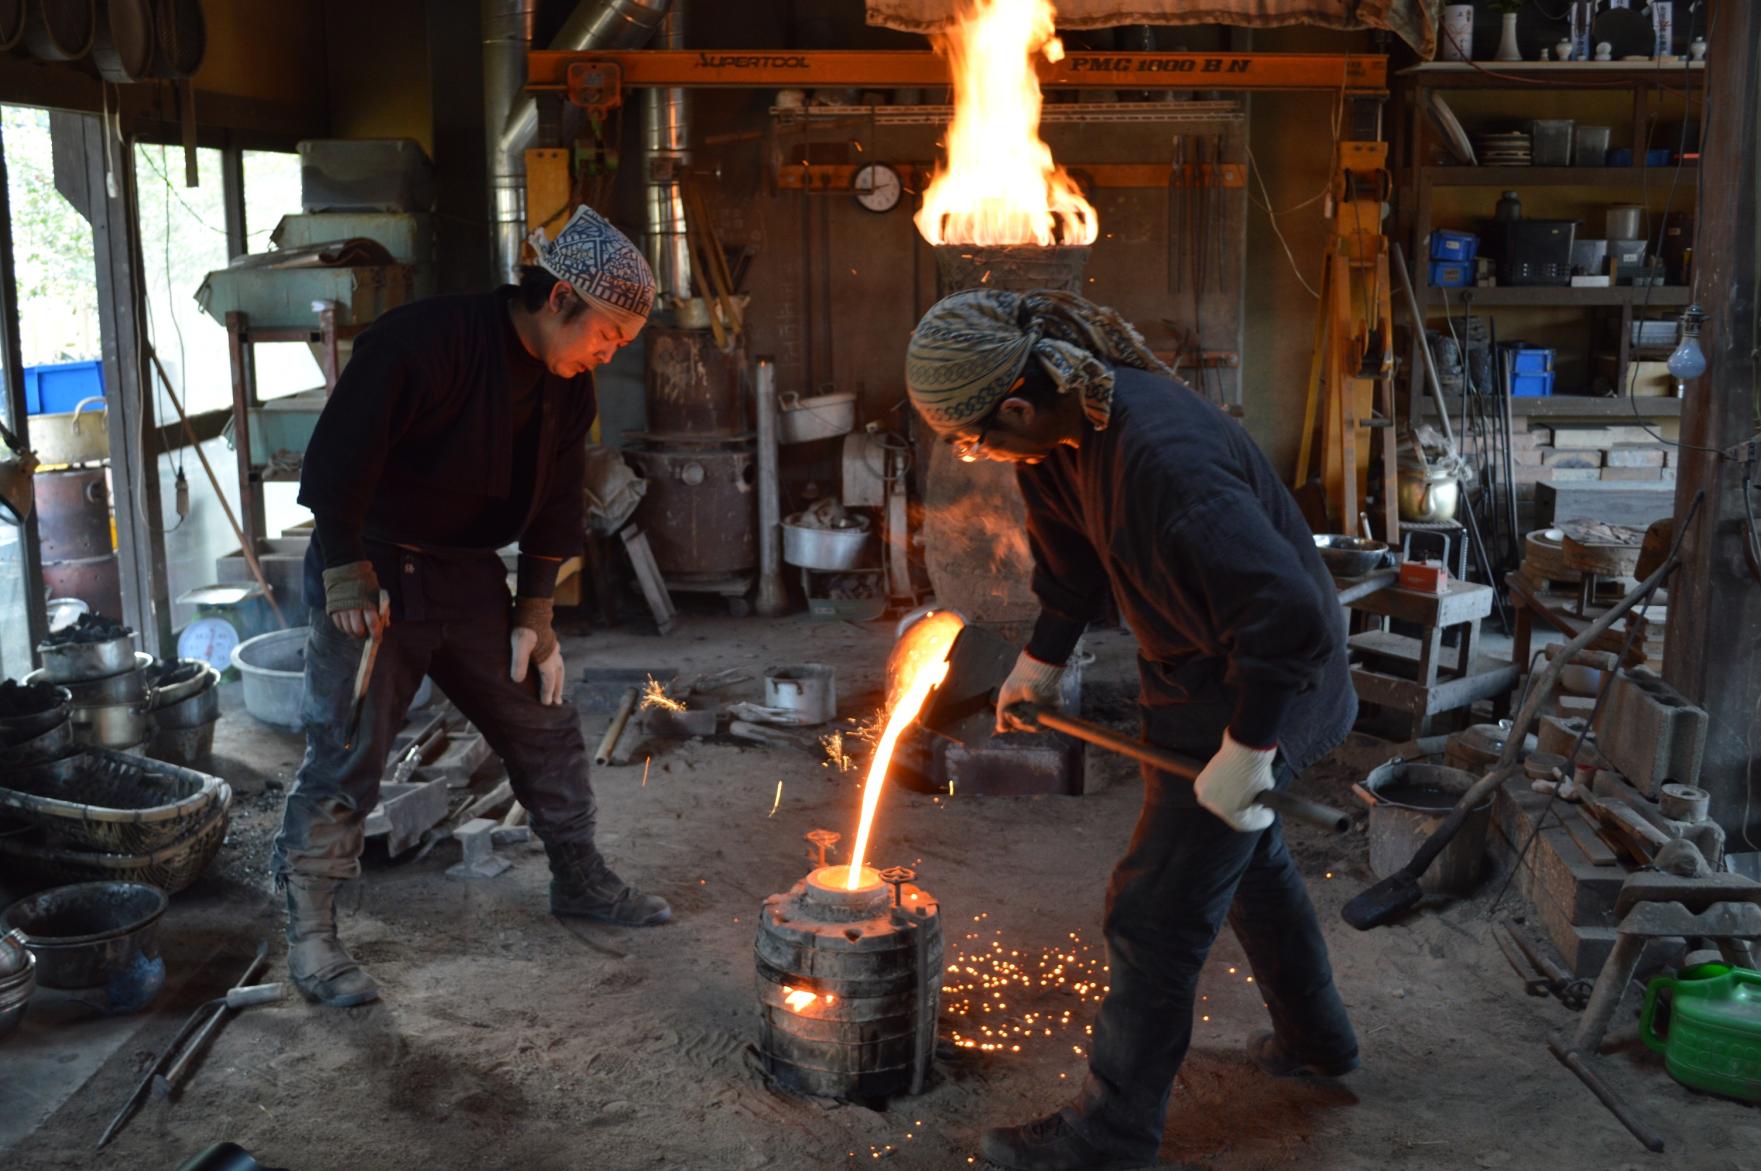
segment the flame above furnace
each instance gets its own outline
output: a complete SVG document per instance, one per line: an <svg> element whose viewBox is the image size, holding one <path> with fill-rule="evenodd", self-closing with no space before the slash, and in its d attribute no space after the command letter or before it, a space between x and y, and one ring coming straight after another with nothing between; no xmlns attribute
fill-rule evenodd
<svg viewBox="0 0 1761 1171"><path fill-rule="evenodd" d="M1087 245L1099 233L1096 213L1038 135L1042 97L1032 58L1040 52L1053 62L1063 58L1062 42L1055 36L1055 10L1049 0L971 0L946 33L937 37L937 50L948 57L953 76L954 114L946 136L948 162L930 183L914 222L930 244L1009 245Z"/></svg>

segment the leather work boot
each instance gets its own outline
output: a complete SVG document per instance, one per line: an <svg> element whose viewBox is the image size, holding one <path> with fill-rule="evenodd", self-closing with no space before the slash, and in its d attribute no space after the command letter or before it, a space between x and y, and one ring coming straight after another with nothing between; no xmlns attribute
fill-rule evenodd
<svg viewBox="0 0 1761 1171"><path fill-rule="evenodd" d="M1299 1059L1286 1050L1274 1033L1269 1031L1257 1034L1249 1040L1246 1047L1249 1057L1260 1070L1275 1077L1317 1077L1334 1078L1342 1076L1358 1068L1360 1063L1356 1053L1344 1058L1328 1061L1310 1062Z"/></svg>
<svg viewBox="0 0 1761 1171"><path fill-rule="evenodd" d="M589 918L623 926L654 926L667 922L672 916L670 905L660 896L644 893L626 883L610 869L595 846L591 843L566 842L557 844L545 843L553 879L550 892L550 906L552 915Z"/></svg>
<svg viewBox="0 0 1761 1171"><path fill-rule="evenodd" d="M335 897L339 881L288 873L277 880L285 891L287 913L288 967L291 980L306 1000L333 1007L350 1007L374 1001L380 996L376 983L345 950L338 939L335 912Z"/></svg>
<svg viewBox="0 0 1761 1171"><path fill-rule="evenodd" d="M1044 1118L1016 1127L998 1128L986 1131L981 1137L981 1152L987 1161L1009 1171L1135 1171L1152 1166L1155 1159L1134 1159L1101 1149L1088 1142L1071 1126L1065 1111L1060 1110Z"/></svg>

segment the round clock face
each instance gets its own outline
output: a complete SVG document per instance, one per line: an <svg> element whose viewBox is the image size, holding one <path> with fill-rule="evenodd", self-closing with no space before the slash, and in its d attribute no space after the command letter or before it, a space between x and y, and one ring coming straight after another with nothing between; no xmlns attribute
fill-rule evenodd
<svg viewBox="0 0 1761 1171"><path fill-rule="evenodd" d="M872 212L882 213L892 210L899 202L903 192L903 185L899 173L887 164L876 164L863 165L853 176L853 191L860 206Z"/></svg>
<svg viewBox="0 0 1761 1171"><path fill-rule="evenodd" d="M238 631L228 622L221 618L209 616L195 619L184 630L178 640L178 654L180 658L202 660L213 666L216 670L225 671L230 665L233 652L240 641Z"/></svg>

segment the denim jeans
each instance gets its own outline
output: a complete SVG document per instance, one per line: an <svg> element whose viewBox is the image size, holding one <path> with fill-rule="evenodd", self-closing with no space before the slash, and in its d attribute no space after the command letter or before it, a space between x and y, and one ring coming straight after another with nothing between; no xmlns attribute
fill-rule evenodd
<svg viewBox="0 0 1761 1171"><path fill-rule="evenodd" d="M1308 1061L1329 1065L1356 1056L1358 1044L1333 981L1325 943L1306 890L1283 839L1279 822L1258 833L1240 833L1192 802L1192 784L1145 769L1145 802L1131 842L1110 880L1105 925L1111 979L1092 1036L1089 1073L1074 1109L1073 1126L1096 1146L1153 1162L1161 1143L1172 1083L1189 1047L1199 973L1226 918L1242 946L1277 1035L1287 1050Z"/></svg>
<svg viewBox="0 0 1761 1171"><path fill-rule="evenodd" d="M578 712L570 702L548 707L537 700L535 668L521 685L509 679L509 597L496 561L493 574L483 574L483 601L464 617L413 619L394 611L373 671L353 747L343 748L352 709L354 679L364 642L336 629L322 609L314 609L306 649L302 716L308 747L290 792L270 862L271 873L347 879L358 876L364 820L377 803L381 778L393 740L403 724L408 706L425 673L481 732L507 767L514 795L528 811L534 832L546 843L593 841L596 808Z"/></svg>

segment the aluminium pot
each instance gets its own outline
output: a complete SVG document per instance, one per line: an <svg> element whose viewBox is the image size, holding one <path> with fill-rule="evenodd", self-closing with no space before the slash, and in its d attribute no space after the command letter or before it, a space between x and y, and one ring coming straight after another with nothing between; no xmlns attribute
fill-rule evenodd
<svg viewBox="0 0 1761 1171"><path fill-rule="evenodd" d="M41 463L69 465L104 461L109 458L107 412L104 396L92 396L80 401L72 412L54 412L31 416L29 426L31 444Z"/></svg>
<svg viewBox="0 0 1761 1171"><path fill-rule="evenodd" d="M133 659L132 668L100 676L56 680L49 676L47 666L26 676L24 682L30 684L42 682L55 683L69 691L73 707L103 704L145 701L151 693L145 670L152 662L152 657L144 652L131 652Z"/></svg>
<svg viewBox="0 0 1761 1171"><path fill-rule="evenodd" d="M793 714L792 722L801 725L823 724L835 716L837 707L835 669L828 664L806 663L772 667L764 672L764 702L767 707L782 709Z"/></svg>
<svg viewBox="0 0 1761 1171"><path fill-rule="evenodd" d="M74 705L69 712L75 741L83 745L123 750L132 749L146 741L151 730L147 699L132 702Z"/></svg>
<svg viewBox="0 0 1761 1171"><path fill-rule="evenodd" d="M169 903L166 893L153 885L129 882L89 882L56 887L19 900L4 912L4 926L23 930L37 962L37 982L44 987L73 990L103 987L124 973L137 954L156 958L159 923Z"/></svg>
<svg viewBox="0 0 1761 1171"><path fill-rule="evenodd" d="M782 523L783 537L783 558L789 564L808 569L830 572L843 572L859 567L872 535L866 528L834 529L814 528L786 521Z"/></svg>
<svg viewBox="0 0 1761 1171"><path fill-rule="evenodd" d="M73 642L40 645L38 649L43 661L43 667L26 678L26 682L43 681L65 685L114 676L134 670L143 665L138 658L143 657L150 663L151 656L137 656L131 634L96 642Z"/></svg>
<svg viewBox="0 0 1761 1171"><path fill-rule="evenodd" d="M66 719L68 706L72 700L70 694L65 687L55 686L53 690L53 702L38 710L14 715L0 716L0 745L14 747L44 734Z"/></svg>
<svg viewBox="0 0 1761 1171"><path fill-rule="evenodd" d="M51 727L33 737L0 747L0 775L8 769L61 759L73 750L73 728L64 711L60 711L60 719Z"/></svg>
<svg viewBox="0 0 1761 1171"><path fill-rule="evenodd" d="M218 680L218 672L209 667L212 677L204 676L205 680L212 679L209 685L166 703L158 690L153 693L150 712L154 728L160 730L186 729L212 723L220 715Z"/></svg>

